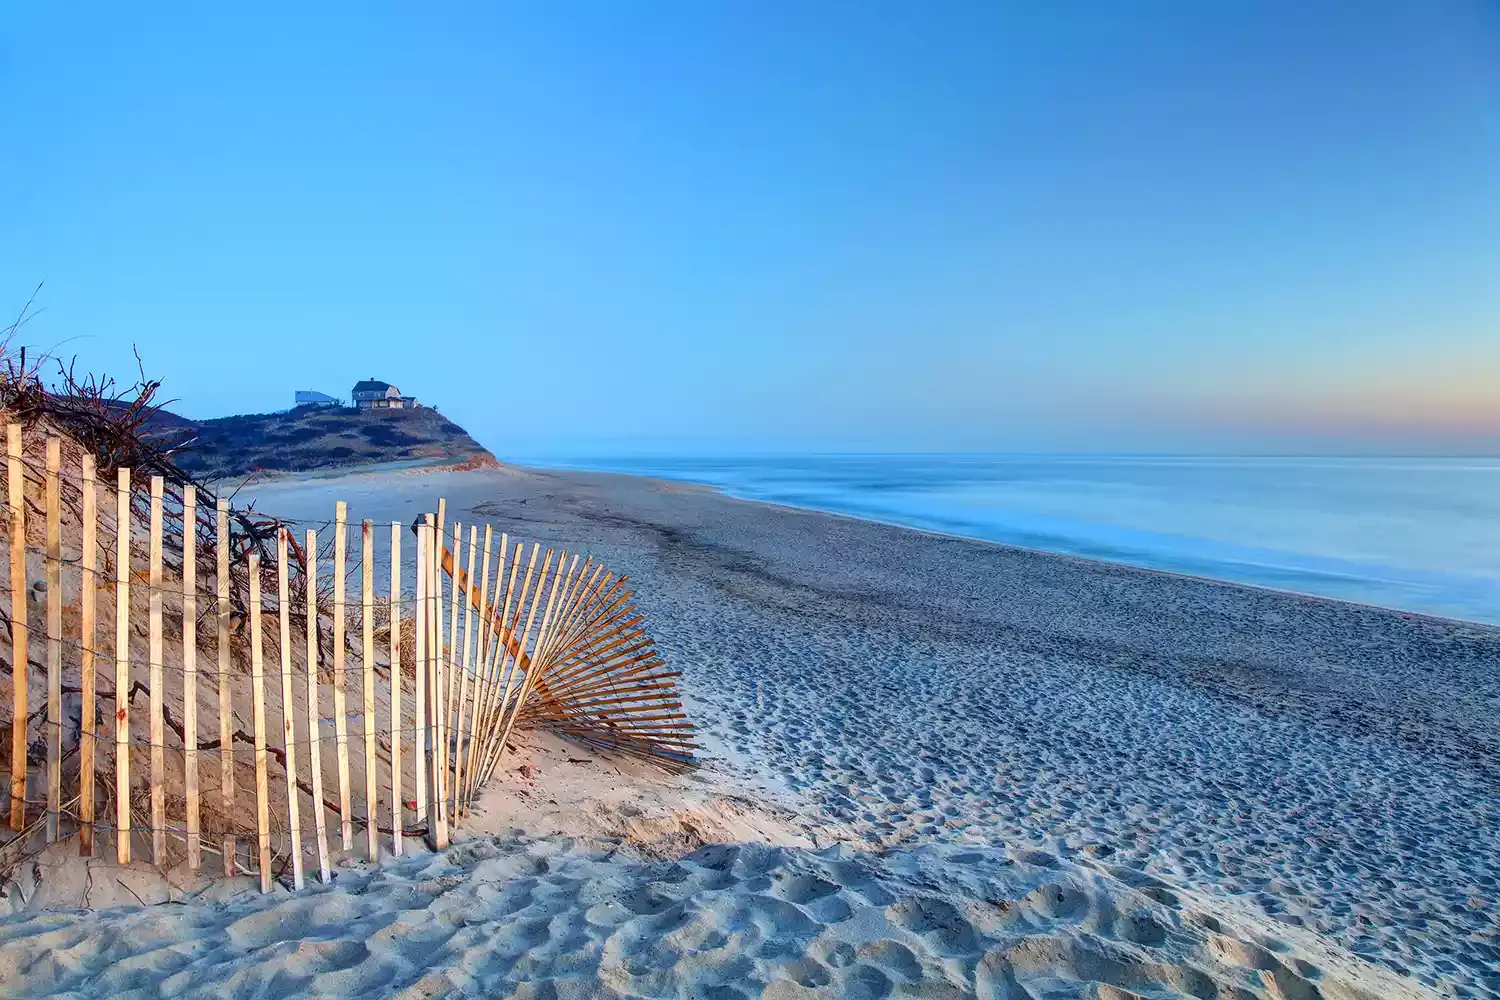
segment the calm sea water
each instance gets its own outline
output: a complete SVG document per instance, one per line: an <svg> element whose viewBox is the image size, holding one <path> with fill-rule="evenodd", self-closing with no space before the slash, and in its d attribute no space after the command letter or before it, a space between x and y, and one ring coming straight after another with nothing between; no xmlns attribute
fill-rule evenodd
<svg viewBox="0 0 1500 1000"><path fill-rule="evenodd" d="M579 460L547 463L559 467L626 472L710 485L738 497L803 507L1009 544L1457 618L1500 624L1500 458L1217 458L1144 456L850 455L786 458Z"/></svg>

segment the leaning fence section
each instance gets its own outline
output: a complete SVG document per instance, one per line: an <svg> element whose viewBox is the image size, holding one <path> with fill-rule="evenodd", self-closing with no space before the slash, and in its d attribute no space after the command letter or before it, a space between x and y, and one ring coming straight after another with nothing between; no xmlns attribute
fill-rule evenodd
<svg viewBox="0 0 1500 1000"><path fill-rule="evenodd" d="M447 521L444 503L412 524L349 521L346 503L336 504L330 530L277 523L269 540L234 533L227 500L201 509L193 485L133 481L129 468L101 481L90 453L63 457L63 440L46 438L41 463L24 452L21 426L7 427L8 619L10 654L9 829L19 835L41 830L47 841L76 836L80 855L93 855L102 836L112 842L115 858L258 876L264 891L280 876L299 888L312 873L327 882L335 852L400 853L411 836L440 849L504 759L517 728L543 728L596 749L680 768L692 762L694 740L675 679L645 631L626 579L582 555L524 544L491 527Z"/></svg>

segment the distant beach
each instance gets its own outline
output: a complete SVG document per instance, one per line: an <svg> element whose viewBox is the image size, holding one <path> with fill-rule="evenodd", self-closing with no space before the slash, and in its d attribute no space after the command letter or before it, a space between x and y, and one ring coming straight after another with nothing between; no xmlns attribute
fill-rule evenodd
<svg viewBox="0 0 1500 1000"><path fill-rule="evenodd" d="M938 454L633 459L579 458L542 463L553 467L644 475L709 485L736 497L809 508L989 541L1452 618L1500 624L1500 458L1201 457L1158 455L1010 455Z"/></svg>

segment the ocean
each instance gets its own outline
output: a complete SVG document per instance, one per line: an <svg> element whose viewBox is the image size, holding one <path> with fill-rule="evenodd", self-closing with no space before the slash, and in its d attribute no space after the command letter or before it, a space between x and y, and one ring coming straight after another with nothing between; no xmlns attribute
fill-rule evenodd
<svg viewBox="0 0 1500 1000"><path fill-rule="evenodd" d="M807 508L984 540L1447 617L1500 625L1500 458L1362 458L1015 455L857 455L793 457L577 459L532 464L646 475L712 486L737 497Z"/></svg>

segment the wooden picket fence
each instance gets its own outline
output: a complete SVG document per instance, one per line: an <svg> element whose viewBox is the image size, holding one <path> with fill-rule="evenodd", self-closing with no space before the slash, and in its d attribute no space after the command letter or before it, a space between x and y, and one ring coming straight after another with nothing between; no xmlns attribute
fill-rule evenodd
<svg viewBox="0 0 1500 1000"><path fill-rule="evenodd" d="M22 427L11 424L6 435L11 659L10 829L19 833L44 824L46 841L77 835L80 855L93 855L98 835L112 835L117 862L127 864L144 848L153 863L202 870L204 853L219 854L224 874L258 873L263 891L288 867L294 888L303 886L305 864L328 881L331 848L379 859L383 843L396 855L411 835L440 850L504 758L516 728L545 728L605 753L630 755L673 768L691 764L694 740L671 672L646 634L625 581L591 559L524 545L488 526L445 524L445 503L410 526L392 522L385 542L371 520L360 521L357 561L350 563L347 504L336 504L331 538L277 521L269 541L234 534L227 500L200 511L194 489L151 477L147 491L118 468L113 489L96 480L93 455L79 454L76 471L62 469L62 440L47 437L41 470L23 454ZM33 665L33 604L42 604L44 661ZM28 522L28 505L43 511L41 531ZM403 535L415 533L412 559L403 558ZM32 693L45 698L45 712L31 710Z"/></svg>

